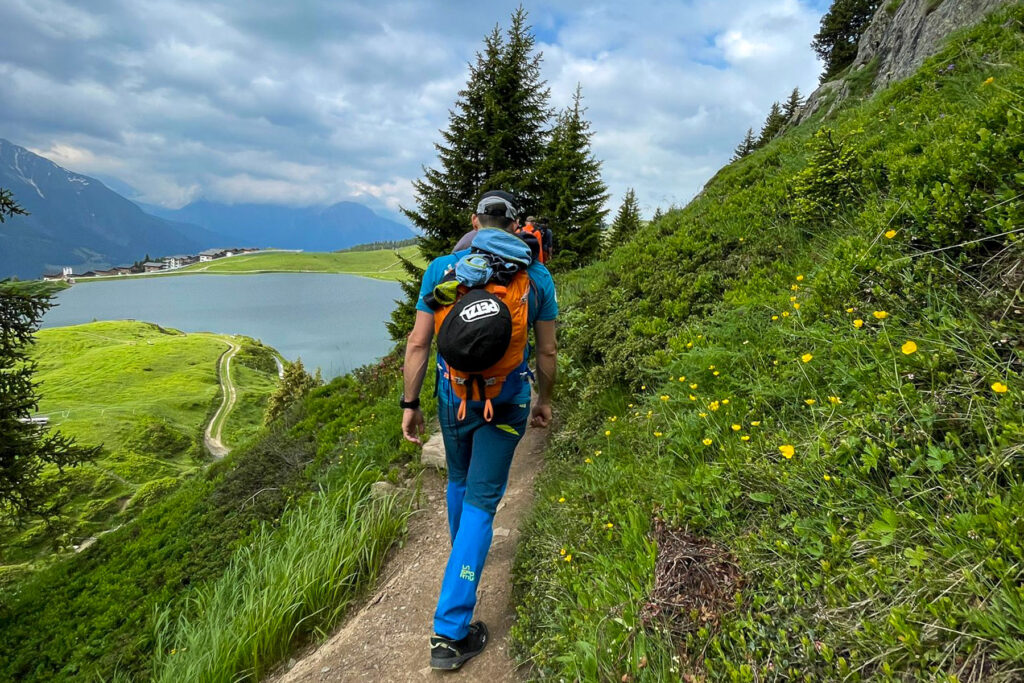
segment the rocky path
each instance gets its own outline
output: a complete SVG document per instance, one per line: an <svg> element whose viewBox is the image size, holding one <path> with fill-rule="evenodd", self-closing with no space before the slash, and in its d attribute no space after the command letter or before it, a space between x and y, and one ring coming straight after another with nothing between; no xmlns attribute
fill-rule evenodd
<svg viewBox="0 0 1024 683"><path fill-rule="evenodd" d="M456 675L429 670L429 640L433 613L449 548L443 476L430 471L424 473L421 509L409 520L409 532L404 547L393 552L370 599L322 644L296 656L287 669L269 679L275 683L307 683L333 681L381 681L392 682L440 680L446 676L460 676L466 681L510 682L523 678L509 654L509 631L515 616L510 601L512 563L522 523L532 504L534 479L541 466L548 429L529 429L518 447L510 473L508 489L496 515L493 544L480 583L476 616L487 622L492 639L484 653L467 663Z"/></svg>

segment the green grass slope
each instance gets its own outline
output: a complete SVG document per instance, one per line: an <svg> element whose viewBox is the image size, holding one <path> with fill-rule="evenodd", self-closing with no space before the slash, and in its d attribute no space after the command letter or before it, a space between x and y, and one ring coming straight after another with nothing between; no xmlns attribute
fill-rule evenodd
<svg viewBox="0 0 1024 683"><path fill-rule="evenodd" d="M862 102L849 102L832 120L813 120L718 173L695 201L649 226L602 261L559 282L562 303L560 409L562 421L517 558L518 652L544 680L877 680L1008 681L1024 676L1024 303L1021 299L1024 252L1024 8L1017 4L956 39L913 78Z"/></svg>
<svg viewBox="0 0 1024 683"><path fill-rule="evenodd" d="M156 276L162 277L182 274L247 274L279 272L334 273L350 274L386 280L403 280L407 276L396 253L423 266L423 262L416 246L410 246L395 250L329 252L269 252L240 255L204 263L197 263L169 273Z"/></svg>
<svg viewBox="0 0 1024 683"><path fill-rule="evenodd" d="M370 484L385 477L396 482L413 448L403 442L398 428L401 412L394 401L401 384L400 360L393 356L314 390L271 426L259 429L231 453L170 489L155 491L135 519L101 538L89 549L4 586L0 594L0 680L39 681L120 680L251 680L260 678L296 645L332 626L350 602L374 581L388 549L401 535L408 507L403 500L371 498ZM238 355L242 368L261 365Z"/></svg>
<svg viewBox="0 0 1024 683"><path fill-rule="evenodd" d="M137 514L139 506L157 490L167 489L209 460L202 445L202 428L220 401L221 393L217 372L218 359L229 347L226 336L209 334L188 334L143 322L99 322L76 326L44 329L37 333L32 355L38 364L40 414L49 415L50 425L86 444L104 444L101 456L93 463L45 475L58 482L60 498L68 504L56 529L47 529L38 522L5 539L0 548L4 564L16 564L48 558L54 544L66 549ZM277 373L271 350L253 341L238 339L243 348L232 367L241 409L228 416L227 443L236 444L261 425L262 407L276 384Z"/></svg>

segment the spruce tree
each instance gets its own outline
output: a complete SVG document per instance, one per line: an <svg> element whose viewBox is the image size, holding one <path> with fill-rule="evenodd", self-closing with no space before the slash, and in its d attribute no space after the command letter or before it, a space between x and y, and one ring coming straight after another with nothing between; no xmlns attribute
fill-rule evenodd
<svg viewBox="0 0 1024 683"><path fill-rule="evenodd" d="M20 294L0 286L0 524L16 524L37 515L48 521L59 511L55 495L60 484L59 480L44 481L41 477L43 469L56 466L59 471L95 459L100 447L83 447L76 444L74 439L46 429L29 421L39 404L38 383L33 379L38 364L30 358L28 351L44 314L52 305L47 294ZM9 191L0 188L0 223L13 216L26 213L14 200Z"/></svg>
<svg viewBox="0 0 1024 683"><path fill-rule="evenodd" d="M773 139L781 130L784 126L786 122L782 109L778 102L774 102L766 119L759 136L756 145L757 148L761 148Z"/></svg>
<svg viewBox="0 0 1024 683"><path fill-rule="evenodd" d="M549 91L540 75L541 53L534 51L535 39L527 23L527 12L521 7L512 14L510 27L503 33L498 25L485 38L483 47L470 67L469 77L450 113L448 129L441 131L442 141L436 144L438 163L436 167L423 167L424 176L413 183L417 207L402 211L422 233L419 243L420 251L428 261L450 251L459 238L470 229L470 216L480 195L487 190L501 189L513 192L528 204L538 196L536 169L545 152L545 127L550 116ZM399 340L410 332L418 289L396 308L388 326L392 338ZM406 268L418 278L422 275L410 264Z"/></svg>
<svg viewBox="0 0 1024 683"><path fill-rule="evenodd" d="M869 24L880 4L881 0L834 0L829 10L822 18L819 31L814 37L811 46L826 65L820 79L822 83L829 80L853 63L856 57L860 37Z"/></svg>
<svg viewBox="0 0 1024 683"><path fill-rule="evenodd" d="M803 99L798 87L795 87L791 93L787 101L783 107L783 115L787 123L792 120L793 117L796 113L803 105Z"/></svg>
<svg viewBox="0 0 1024 683"><path fill-rule="evenodd" d="M603 222L608 210L603 207L609 196L600 174L601 162L596 159L589 144L592 136L589 123L584 117L581 88L578 84L572 105L559 114L546 149L545 160L540 164L535 185L540 194L536 204L553 232L554 244L551 266L555 269L578 267L591 262L598 254L601 246Z"/></svg>
<svg viewBox="0 0 1024 683"><path fill-rule="evenodd" d="M664 213L659 206L657 207L652 217L651 222L653 223L659 220L664 217Z"/></svg>
<svg viewBox="0 0 1024 683"><path fill-rule="evenodd" d="M735 149L731 161L736 161L743 158L753 152L757 147L757 141L755 140L752 128L749 128L744 139Z"/></svg>
<svg viewBox="0 0 1024 683"><path fill-rule="evenodd" d="M424 168L424 176L413 183L417 207L402 211L423 233L420 243L421 253L429 260L447 252L470 227L469 218L478 196L489 189L507 189L527 201L535 194L534 181L535 171L544 153L545 125L549 117L549 91L540 77L541 54L534 52L535 40L526 22L527 12L521 7L511 16L511 25L504 35L498 26L484 39L484 47L470 67L469 79L450 113L448 129L441 132L442 142L436 144L439 168Z"/></svg>
<svg viewBox="0 0 1024 683"><path fill-rule="evenodd" d="M640 209L634 189L630 188L626 193L623 201L610 227L608 238L612 245L627 241L638 232L642 225Z"/></svg>

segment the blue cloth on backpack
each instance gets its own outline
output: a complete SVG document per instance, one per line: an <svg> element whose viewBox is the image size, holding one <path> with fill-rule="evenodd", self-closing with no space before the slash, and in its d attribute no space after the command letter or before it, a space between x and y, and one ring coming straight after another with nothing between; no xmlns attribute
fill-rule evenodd
<svg viewBox="0 0 1024 683"><path fill-rule="evenodd" d="M469 253L464 256L456 263L455 270L456 278L460 284L470 288L481 286L490 281L494 274L494 270L487 256L477 253Z"/></svg>
<svg viewBox="0 0 1024 683"><path fill-rule="evenodd" d="M471 245L472 250L484 252L498 256L507 261L520 267L528 267L532 262L532 252L527 244L517 236L501 229L491 228L481 228L473 239Z"/></svg>

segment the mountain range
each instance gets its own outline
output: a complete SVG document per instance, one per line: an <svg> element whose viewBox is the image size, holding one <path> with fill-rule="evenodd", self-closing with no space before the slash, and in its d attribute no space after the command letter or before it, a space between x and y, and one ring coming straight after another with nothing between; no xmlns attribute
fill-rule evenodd
<svg viewBox="0 0 1024 683"><path fill-rule="evenodd" d="M229 205L202 199L174 211L145 204L146 209L155 215L168 220L197 225L220 234L232 245L287 248L311 251L332 251L368 242L404 240L414 236L412 230L406 226L378 215L362 204L346 201L323 207L292 207L246 203Z"/></svg>
<svg viewBox="0 0 1024 683"><path fill-rule="evenodd" d="M77 272L137 261L148 254L153 257L198 251L215 247L248 246L330 251L373 241L406 239L415 235L410 228L378 215L365 206L354 202L342 202L325 207L292 207L252 204L223 204L201 199L176 211L148 205L145 210L94 178L73 172L0 137L0 187L12 191L15 201L30 214L14 216L0 224L0 279L12 276L29 280L69 265Z"/></svg>

